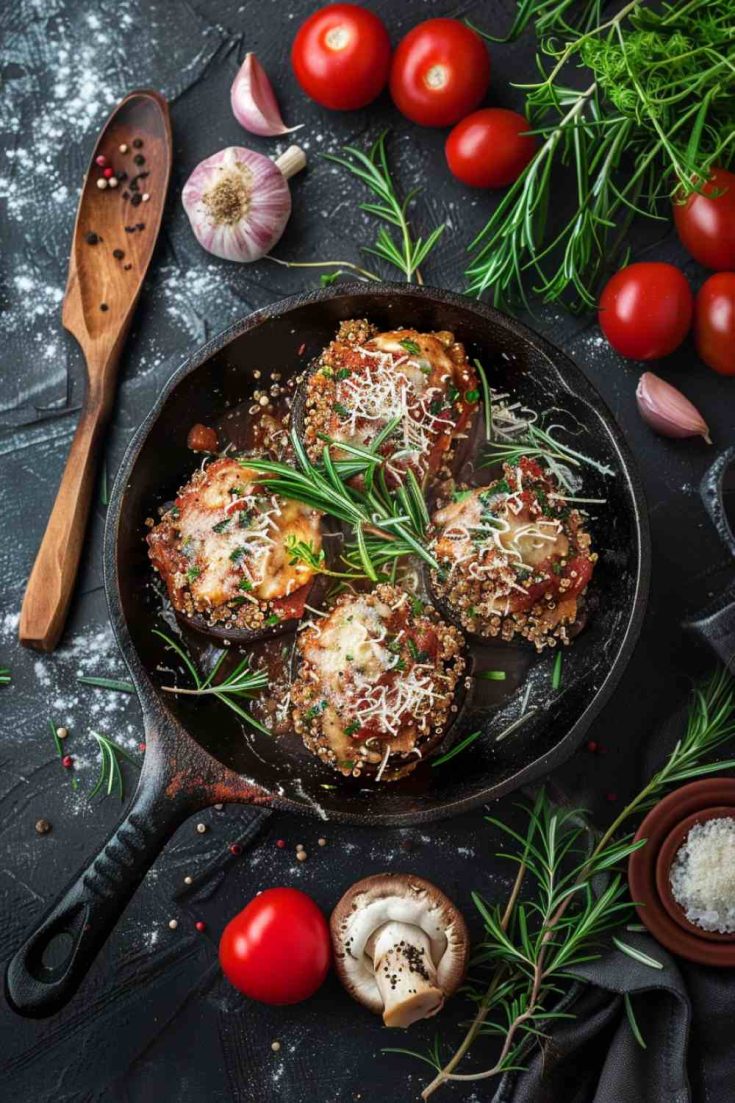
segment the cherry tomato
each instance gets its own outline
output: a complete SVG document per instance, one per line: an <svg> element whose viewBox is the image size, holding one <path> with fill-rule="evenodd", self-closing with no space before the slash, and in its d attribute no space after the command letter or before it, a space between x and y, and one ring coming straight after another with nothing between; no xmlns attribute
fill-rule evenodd
<svg viewBox="0 0 735 1103"><path fill-rule="evenodd" d="M702 194L698 193L691 194L683 204L674 202L673 215L679 237L683 245L693 258L706 267L719 271L735 271L735 174L720 168L714 168ZM710 193L716 190L722 194L712 198Z"/></svg>
<svg viewBox="0 0 735 1103"><path fill-rule="evenodd" d="M513 111L500 108L486 108L469 115L457 124L446 139L445 152L448 165L454 176L469 186L483 188L499 188L507 186L517 178L533 156L537 146L536 139L525 134L531 126L523 116Z"/></svg>
<svg viewBox="0 0 735 1103"><path fill-rule="evenodd" d="M490 78L490 61L486 48L479 36L463 23L453 19L437 18L418 24L400 42L394 55L390 73L390 91L397 108L411 120L425 126L450 126L477 107L487 90Z"/></svg>
<svg viewBox="0 0 735 1103"><path fill-rule="evenodd" d="M680 345L690 328L693 306L692 290L682 272L671 264L655 262L638 262L623 268L610 279L602 292L598 317L599 323L609 343L624 356L641 360L654 359L668 355Z"/></svg>
<svg viewBox="0 0 735 1103"><path fill-rule="evenodd" d="M351 110L363 107L376 98L387 83L391 50L388 32L379 17L371 11L354 4L338 3L316 10L300 27L292 45L291 60L296 77L304 92L322 106L338 110Z"/></svg>
<svg viewBox="0 0 735 1103"><path fill-rule="evenodd" d="M697 351L703 362L719 373L726 375L735 375L735 272L721 272L710 276L700 288L695 301L694 334Z"/></svg>
<svg viewBox="0 0 735 1103"><path fill-rule="evenodd" d="M219 958L224 974L236 988L250 998L274 1005L294 1004L306 999L320 987L328 972L331 956L331 942L327 921L314 901L303 892L290 888L272 888L262 892L227 924L220 939Z"/></svg>

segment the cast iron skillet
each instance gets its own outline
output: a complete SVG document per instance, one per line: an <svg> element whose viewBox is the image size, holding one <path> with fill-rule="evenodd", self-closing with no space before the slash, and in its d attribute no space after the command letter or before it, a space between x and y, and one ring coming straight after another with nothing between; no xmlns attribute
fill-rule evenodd
<svg viewBox="0 0 735 1103"><path fill-rule="evenodd" d="M132 441L119 471L109 508L105 542L105 580L113 627L139 694L144 719L146 750L140 781L128 812L102 849L77 876L9 963L6 980L9 1002L21 1014L41 1017L60 1009L73 994L152 862L177 826L195 811L216 802L238 802L318 814L331 820L377 826L406 825L455 814L496 798L548 772L571 755L618 681L634 647L644 615L649 576L649 542L643 497L633 461L609 412L582 373L567 357L519 323L484 305L444 291L387 284L354 284L293 297L249 316L199 350L178 369ZM292 740L245 735L239 722L221 705L171 697L156 688L170 681L170 656L150 629L160 622L161 600L152 586L144 539L144 522L194 468L185 438L193 421L211 423L248 397L254 368L297 371L332 337L339 320L366 316L384 328L450 329L485 364L494 385L519 390L529 404L541 410L555 403L585 427L578 446L615 470L615 476L592 483L609 501L595 523L599 608L586 629L565 656L562 690L550 692L550 656L533 663L529 649L498 646L490 666L502 661L512 672L501 703L485 699L467 707L449 738L481 726L485 736L440 769L424 765L402 782L385 786L341 780ZM496 743L495 736L519 713L523 686L530 680L532 716L510 738Z"/></svg>

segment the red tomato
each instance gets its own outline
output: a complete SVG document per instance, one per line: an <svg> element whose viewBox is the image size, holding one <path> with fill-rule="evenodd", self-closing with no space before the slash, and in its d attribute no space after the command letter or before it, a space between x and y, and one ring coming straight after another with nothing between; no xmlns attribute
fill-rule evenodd
<svg viewBox="0 0 735 1103"><path fill-rule="evenodd" d="M331 956L331 942L327 921L314 901L305 893L289 888L272 888L261 893L228 923L221 936L219 947L220 964L228 980L240 991L250 998L274 1005L294 1004L306 999L320 987L328 972Z"/></svg>
<svg viewBox="0 0 735 1103"><path fill-rule="evenodd" d="M735 174L720 168L714 168L704 190L705 194L694 193L683 203L673 203L673 215L679 237L683 245L693 258L706 267L719 271L735 270ZM722 193L716 197L709 197L713 189Z"/></svg>
<svg viewBox="0 0 735 1103"><path fill-rule="evenodd" d="M735 375L735 272L720 272L708 278L700 289L695 300L694 333L697 352L706 365L723 375Z"/></svg>
<svg viewBox="0 0 735 1103"><path fill-rule="evenodd" d="M499 188L507 186L517 178L533 156L537 146L536 139L525 134L531 126L524 117L516 112L500 108L486 108L469 115L456 125L447 138L445 152L448 165L454 176L469 186L483 188Z"/></svg>
<svg viewBox="0 0 735 1103"><path fill-rule="evenodd" d="M280 619L297 619L303 616L305 605L311 589L312 583L308 582L300 587L289 595L274 599L272 603L274 613L278 615Z"/></svg>
<svg viewBox="0 0 735 1103"><path fill-rule="evenodd" d="M693 306L692 290L682 272L671 264L655 262L638 262L623 268L610 279L602 292L598 317L599 323L609 343L624 356L641 360L654 359L668 355L680 345L690 328Z"/></svg>
<svg viewBox="0 0 735 1103"><path fill-rule="evenodd" d="M338 110L351 110L363 107L376 98L385 86L388 78L391 48L388 33L381 19L372 12L357 5L341 3L327 6L313 13L300 27L292 45L291 60L296 77L304 92L322 106Z"/></svg>
<svg viewBox="0 0 735 1103"><path fill-rule="evenodd" d="M487 91L490 78L490 61L486 48L478 35L463 23L453 19L439 18L426 21L413 28L400 42L394 55L390 73L390 91L397 108L411 120L425 126L446 126L454 124L478 105Z"/></svg>

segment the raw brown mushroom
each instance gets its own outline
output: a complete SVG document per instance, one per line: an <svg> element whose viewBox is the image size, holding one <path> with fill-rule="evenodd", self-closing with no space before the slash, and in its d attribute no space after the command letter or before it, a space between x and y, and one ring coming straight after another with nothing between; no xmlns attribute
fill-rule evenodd
<svg viewBox="0 0 735 1103"><path fill-rule="evenodd" d="M432 883L411 874L385 873L366 878L353 885L343 896L332 913L330 924L337 973L349 994L376 1014L382 1014L385 1025L391 1027L407 1027L417 1020L435 1015L442 1007L446 998L454 993L464 977L469 953L469 937L464 919L451 901Z"/></svg>

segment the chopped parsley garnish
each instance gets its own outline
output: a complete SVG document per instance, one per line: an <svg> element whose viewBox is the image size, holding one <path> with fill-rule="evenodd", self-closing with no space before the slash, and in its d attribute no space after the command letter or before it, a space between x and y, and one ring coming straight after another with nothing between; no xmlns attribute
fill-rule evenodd
<svg viewBox="0 0 735 1103"><path fill-rule="evenodd" d="M245 556L246 550L244 546L239 546L234 548L229 557L232 562L236 564L240 563Z"/></svg>
<svg viewBox="0 0 735 1103"><path fill-rule="evenodd" d="M320 373L326 378L331 378L335 375L331 367L327 365L323 365L320 369Z"/></svg>
<svg viewBox="0 0 735 1103"><path fill-rule="evenodd" d="M465 392L465 401L468 403L476 403L479 399L480 395L478 390L474 389Z"/></svg>
<svg viewBox="0 0 735 1103"><path fill-rule="evenodd" d="M466 490L453 492L452 497L453 501L457 502L462 501L466 499L472 495L472 491L468 489Z"/></svg>
<svg viewBox="0 0 735 1103"><path fill-rule="evenodd" d="M400 653L400 642L396 638L392 637L387 639L386 644L387 649L390 653L395 654Z"/></svg>
<svg viewBox="0 0 735 1103"><path fill-rule="evenodd" d="M438 415L442 410L444 405L441 399L433 399L430 404L429 410L432 415Z"/></svg>
<svg viewBox="0 0 735 1103"><path fill-rule="evenodd" d="M243 590L241 591L249 592L253 590L253 586L250 580L246 578L242 578L238 585L238 589Z"/></svg>
<svg viewBox="0 0 735 1103"><path fill-rule="evenodd" d="M243 487L239 485L236 485L229 488L229 494L233 497L239 497L243 496L245 492Z"/></svg>
<svg viewBox="0 0 735 1103"><path fill-rule="evenodd" d="M315 719L326 709L328 703L326 699L325 699L308 709L305 714L305 719L308 721Z"/></svg>
<svg viewBox="0 0 735 1103"><path fill-rule="evenodd" d="M402 672L406 671L406 665L405 660L399 659L391 668L391 670Z"/></svg>
<svg viewBox="0 0 735 1103"><path fill-rule="evenodd" d="M407 338L398 342L409 354L417 356L421 354L420 346L413 340Z"/></svg>
<svg viewBox="0 0 735 1103"><path fill-rule="evenodd" d="M187 569L186 575L189 582L192 582L201 575L201 568L194 566Z"/></svg>
<svg viewBox="0 0 735 1103"><path fill-rule="evenodd" d="M347 736L351 736L357 733L360 729L360 724L358 720L353 720L344 730L344 734Z"/></svg>
<svg viewBox="0 0 735 1103"><path fill-rule="evenodd" d="M563 570L562 564L558 561L554 560L551 565L551 568L554 574L558 576L562 574Z"/></svg>
<svg viewBox="0 0 735 1103"><path fill-rule="evenodd" d="M447 391L447 395L449 403L454 403L460 396L460 392L454 384L450 384Z"/></svg>
<svg viewBox="0 0 735 1103"><path fill-rule="evenodd" d="M338 416L344 419L351 417L350 411L340 402L336 402L332 405L334 410L338 415Z"/></svg>
<svg viewBox="0 0 735 1103"><path fill-rule="evenodd" d="M354 661L354 655L348 653L345 657L347 661L352 662L350 661Z"/></svg>
<svg viewBox="0 0 735 1103"><path fill-rule="evenodd" d="M413 615L418 616L424 612L424 601L413 595L409 595L409 604Z"/></svg>
<svg viewBox="0 0 735 1103"><path fill-rule="evenodd" d="M216 524L212 526L212 531L218 534L225 532L231 521L231 517L227 517L221 521Z"/></svg>
<svg viewBox="0 0 735 1103"><path fill-rule="evenodd" d="M336 374L336 379L341 380L348 378L352 374L351 369L345 367L340 369Z"/></svg>
<svg viewBox="0 0 735 1103"><path fill-rule="evenodd" d="M427 652L419 649L414 640L410 637L408 637L407 642L408 649L411 656L414 661L419 663L427 660L429 656Z"/></svg>
<svg viewBox="0 0 735 1103"><path fill-rule="evenodd" d="M238 527L244 528L250 526L255 516L254 511L250 510L243 510L238 512Z"/></svg>
<svg viewBox="0 0 735 1103"><path fill-rule="evenodd" d="M178 506L174 505L170 509L169 513L172 518L177 520L180 516L180 510Z"/></svg>
<svg viewBox="0 0 735 1103"><path fill-rule="evenodd" d="M352 770L354 768L355 762L354 760L344 760L338 763L341 768Z"/></svg>
<svg viewBox="0 0 735 1103"><path fill-rule="evenodd" d="M281 618L276 614L272 612L265 620L265 626L273 626L279 624Z"/></svg>

